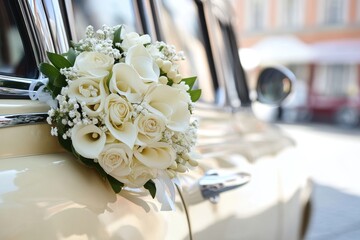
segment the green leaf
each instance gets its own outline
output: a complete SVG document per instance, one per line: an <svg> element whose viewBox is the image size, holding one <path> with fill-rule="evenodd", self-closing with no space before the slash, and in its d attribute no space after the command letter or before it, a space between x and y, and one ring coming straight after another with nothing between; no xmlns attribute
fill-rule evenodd
<svg viewBox="0 0 360 240"><path fill-rule="evenodd" d="M51 63L58 69L64 68L68 68L72 66L72 64L63 56L59 54L48 52L47 51L47 55Z"/></svg>
<svg viewBox="0 0 360 240"><path fill-rule="evenodd" d="M94 167L103 178L107 178L107 174L104 169L99 165L101 164L94 162L92 159L92 167Z"/></svg>
<svg viewBox="0 0 360 240"><path fill-rule="evenodd" d="M147 181L144 185L144 188L148 190L150 193L153 199L154 197L155 199L156 192L156 188L155 183L151 180Z"/></svg>
<svg viewBox="0 0 360 240"><path fill-rule="evenodd" d="M64 134L59 132L58 136L58 140L61 146L69 152L73 152L72 145L72 143L70 139L63 139L62 135Z"/></svg>
<svg viewBox="0 0 360 240"><path fill-rule="evenodd" d="M59 87L55 87L54 85L53 89L49 90L51 91L51 94L54 100L61 92L61 88Z"/></svg>
<svg viewBox="0 0 360 240"><path fill-rule="evenodd" d="M54 86L60 88L61 91L61 88L66 86L67 84L65 76L61 75L60 75L54 80L53 84Z"/></svg>
<svg viewBox="0 0 360 240"><path fill-rule="evenodd" d="M111 186L115 193L119 193L121 191L123 186L124 186L124 184L116 179L109 175L107 175L107 178Z"/></svg>
<svg viewBox="0 0 360 240"><path fill-rule="evenodd" d="M196 81L197 77L195 76L193 77L185 78L181 80L183 82L187 85L189 86L190 90L193 88L194 84Z"/></svg>
<svg viewBox="0 0 360 240"><path fill-rule="evenodd" d="M41 63L39 67L39 69L44 75L48 77L49 81L46 87L48 89L54 99L61 91L61 88L67 85L66 81L64 76L60 74L59 70L50 64L46 63Z"/></svg>
<svg viewBox="0 0 360 240"><path fill-rule="evenodd" d="M121 43L121 34L122 28L123 26L121 25L114 33L113 45L116 46L116 43Z"/></svg>
<svg viewBox="0 0 360 240"><path fill-rule="evenodd" d="M71 66L75 66L74 65L77 55L74 49L72 48L70 48L66 55L69 62L70 62Z"/></svg>
<svg viewBox="0 0 360 240"><path fill-rule="evenodd" d="M47 76L52 83L53 85L53 81L60 75L61 75L58 69L55 68L55 67L48 63L41 63L39 66L39 70L46 76Z"/></svg>
<svg viewBox="0 0 360 240"><path fill-rule="evenodd" d="M195 102L200 98L201 94L201 89L195 89L197 90L193 90L189 91L189 92L192 102Z"/></svg>

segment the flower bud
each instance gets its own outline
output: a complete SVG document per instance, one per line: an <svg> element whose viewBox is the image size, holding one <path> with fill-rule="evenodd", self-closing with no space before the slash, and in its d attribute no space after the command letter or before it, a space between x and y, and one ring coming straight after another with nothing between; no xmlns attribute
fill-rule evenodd
<svg viewBox="0 0 360 240"><path fill-rule="evenodd" d="M159 78L159 82L163 84L167 84L168 80L169 79L165 76L160 76Z"/></svg>
<svg viewBox="0 0 360 240"><path fill-rule="evenodd" d="M167 60L163 62L163 66L161 68L165 73L169 72L171 68L172 64L170 61Z"/></svg>
<svg viewBox="0 0 360 240"><path fill-rule="evenodd" d="M180 74L176 74L176 75L173 79L173 80L175 83L179 83L182 79L182 76Z"/></svg>
<svg viewBox="0 0 360 240"><path fill-rule="evenodd" d="M164 62L161 58L157 58L159 59L156 59L156 64L161 68L163 66Z"/></svg>
<svg viewBox="0 0 360 240"><path fill-rule="evenodd" d="M174 79L177 73L175 72L177 71L171 70L167 73L167 77L171 79Z"/></svg>
<svg viewBox="0 0 360 240"><path fill-rule="evenodd" d="M187 170L187 168L183 165L179 164L177 167L176 171L180 172L181 173L185 173Z"/></svg>

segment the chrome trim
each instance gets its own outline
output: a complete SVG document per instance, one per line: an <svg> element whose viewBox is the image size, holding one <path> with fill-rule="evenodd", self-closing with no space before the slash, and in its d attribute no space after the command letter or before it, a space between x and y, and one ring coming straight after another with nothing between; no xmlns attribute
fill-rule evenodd
<svg viewBox="0 0 360 240"><path fill-rule="evenodd" d="M37 80L38 79L21 78L17 77L5 76L1 76L0 81L0 88L3 87L10 87L7 85L12 83L16 85L19 84L29 85L33 80ZM27 88L21 88L24 89L28 89L28 85Z"/></svg>
<svg viewBox="0 0 360 240"><path fill-rule="evenodd" d="M150 35L152 40L155 41L161 40L157 38L155 26L153 20L153 16L151 7L151 3L147 0L134 0L133 3L134 8L139 15L138 21L139 19L141 24L143 34L148 34Z"/></svg>
<svg viewBox="0 0 360 240"><path fill-rule="evenodd" d="M37 64L47 61L46 51L63 53L67 51L69 46L64 24L58 0L43 1L39 0L26 0L24 1L18 1L19 6L22 14L35 58ZM5 98L9 97L14 98L23 98L30 94L29 87L34 79L19 78L3 76L0 76L0 98ZM38 79L41 79L43 76L40 72ZM24 83L24 86L18 86ZM13 82L13 87L10 83Z"/></svg>
<svg viewBox="0 0 360 240"><path fill-rule="evenodd" d="M248 183L251 179L250 174L241 172L242 173L237 173L225 174L221 175L215 170L211 170L205 174L199 181L201 193L204 199L209 199L210 202L216 204L219 200L220 194L237 188L242 186Z"/></svg>
<svg viewBox="0 0 360 240"><path fill-rule="evenodd" d="M15 126L27 124L32 124L41 123L45 122L48 115L47 113L28 113L26 114L20 114L4 115L0 115L0 128L12 127Z"/></svg>
<svg viewBox="0 0 360 240"><path fill-rule="evenodd" d="M73 7L72 2L72 0L63 0L64 4L66 13L66 18L68 22L69 26L70 36L71 40L75 42L78 42L75 26L75 20Z"/></svg>
<svg viewBox="0 0 360 240"><path fill-rule="evenodd" d="M33 81L37 81L37 79L22 78L6 76L0 76L0 99L5 99L9 97L13 98L20 97L18 98L23 98L27 97L28 98L31 91L29 89L30 85Z"/></svg>
<svg viewBox="0 0 360 240"><path fill-rule="evenodd" d="M29 25L28 31L30 36L34 42L33 48L37 53L40 58L36 59L38 64L46 60L46 51L54 52L54 46L50 30L48 23L48 19L45 12L44 6L41 0L28 0L26 1L19 1L22 5L25 12L24 18L29 21L27 21L28 27Z"/></svg>
<svg viewBox="0 0 360 240"><path fill-rule="evenodd" d="M217 41L216 36L222 33L215 32L214 27L218 24L215 19L211 11L211 1L201 1L202 6L208 33L208 35L210 42L210 47L213 54L212 55L217 75L217 78L219 86L219 90L217 90L222 92L220 93L216 94L222 98L217 101L219 101L219 105L224 106L231 106L230 100L228 94L228 88L226 82L225 73L225 69L222 68L224 64L220 56L226 53L220 52L219 45L219 41Z"/></svg>
<svg viewBox="0 0 360 240"><path fill-rule="evenodd" d="M9 88L1 87L0 90L0 99L4 99L10 97L15 98L13 97L25 98L29 98L29 94L32 92L28 90L17 89L15 88Z"/></svg>
<svg viewBox="0 0 360 240"><path fill-rule="evenodd" d="M145 33L145 26L143 26L142 22L142 18L140 12L141 11L140 8L142 8L138 5L144 3L139 3L139 0L132 0L132 4L134 11L136 26L136 30L140 33Z"/></svg>
<svg viewBox="0 0 360 240"><path fill-rule="evenodd" d="M63 18L58 0L52 0L50 1L43 1L44 8L46 16L48 17L47 22L48 20L48 26L49 26L53 44L54 44L55 50L58 53L64 53L68 51L69 47L68 41L67 37L64 23Z"/></svg>

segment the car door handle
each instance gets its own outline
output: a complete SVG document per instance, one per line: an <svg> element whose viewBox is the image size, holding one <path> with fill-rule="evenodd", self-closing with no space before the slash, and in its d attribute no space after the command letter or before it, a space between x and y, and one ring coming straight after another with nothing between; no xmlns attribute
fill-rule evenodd
<svg viewBox="0 0 360 240"><path fill-rule="evenodd" d="M248 183L251 179L250 174L242 172L234 173L221 174L215 170L211 170L206 173L199 181L200 188L203 198L208 200L213 203L218 203L220 194L237 188L242 186Z"/></svg>

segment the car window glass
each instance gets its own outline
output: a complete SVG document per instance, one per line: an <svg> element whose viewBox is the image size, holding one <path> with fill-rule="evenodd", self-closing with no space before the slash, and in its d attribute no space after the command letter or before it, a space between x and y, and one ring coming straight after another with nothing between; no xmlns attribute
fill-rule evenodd
<svg viewBox="0 0 360 240"><path fill-rule="evenodd" d="M20 22L21 17L17 15L20 13L16 7L16 3L9 0L0 0L0 74L9 76L27 78L34 78L37 74L35 59L31 48L26 38L27 36L27 31Z"/></svg>
<svg viewBox="0 0 360 240"><path fill-rule="evenodd" d="M73 7L75 20L77 39L84 38L86 26L91 25L96 29L102 28L100 27L105 24L109 26L113 26L121 24L125 24L127 31L135 31L139 32L138 25L137 27L134 7L131 0L100 0L102 1L94 0L73 0Z"/></svg>
<svg viewBox="0 0 360 240"><path fill-rule="evenodd" d="M176 46L177 50L181 50L185 52L186 61L180 61L180 70L183 76L198 76L199 81L197 82L202 90L202 94L201 101L212 103L216 102L216 92L217 86L213 81L209 81L209 79L213 79L210 67L209 69L208 55L199 19L197 7L192 0L179 0L175 1L167 0L163 0L160 6L161 23L165 37L165 41Z"/></svg>

